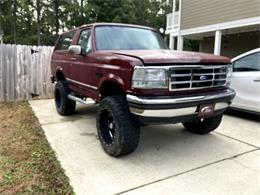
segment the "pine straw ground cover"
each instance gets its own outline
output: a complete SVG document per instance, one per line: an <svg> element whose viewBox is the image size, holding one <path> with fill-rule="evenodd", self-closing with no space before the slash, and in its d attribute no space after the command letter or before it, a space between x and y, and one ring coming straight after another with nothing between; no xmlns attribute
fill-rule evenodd
<svg viewBox="0 0 260 195"><path fill-rule="evenodd" d="M68 179L56 158L54 152L49 145L36 117L28 103L29 102L21 102L17 103L0 103L0 194L74 194Z"/></svg>

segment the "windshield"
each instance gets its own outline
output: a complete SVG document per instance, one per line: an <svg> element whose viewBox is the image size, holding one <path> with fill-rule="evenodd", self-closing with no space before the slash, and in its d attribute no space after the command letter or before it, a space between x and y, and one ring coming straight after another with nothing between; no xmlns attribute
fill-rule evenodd
<svg viewBox="0 0 260 195"><path fill-rule="evenodd" d="M95 28L96 42L96 49L99 50L145 50L164 49L168 49L168 48L159 33L156 32L148 29L137 28L133 27L117 26L99 26Z"/></svg>

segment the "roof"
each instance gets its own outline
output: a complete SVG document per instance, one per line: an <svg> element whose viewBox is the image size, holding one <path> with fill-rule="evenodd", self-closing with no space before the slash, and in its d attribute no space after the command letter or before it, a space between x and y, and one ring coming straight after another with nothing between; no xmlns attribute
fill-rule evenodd
<svg viewBox="0 0 260 195"><path fill-rule="evenodd" d="M90 26L124 26L129 27L142 28L146 29L155 30L155 29L150 27L139 25L132 24L116 23L93 23L89 24L85 24L77 28L81 28L79 29L84 28Z"/></svg>
<svg viewBox="0 0 260 195"><path fill-rule="evenodd" d="M151 30L156 31L155 29L150 27L138 25L131 24L117 23L92 23L90 24L85 24L80 26L61 33L60 35L61 35L68 32L78 30L76 29L80 29L92 26L115 26L128 27L139 28Z"/></svg>

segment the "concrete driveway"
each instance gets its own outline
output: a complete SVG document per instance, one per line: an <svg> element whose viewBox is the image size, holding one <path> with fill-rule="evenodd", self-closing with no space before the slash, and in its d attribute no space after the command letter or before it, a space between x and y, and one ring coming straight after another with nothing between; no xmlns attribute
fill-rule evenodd
<svg viewBox="0 0 260 195"><path fill-rule="evenodd" d="M195 135L185 131L181 124L173 125L149 126L142 129L140 143L138 149L133 153L118 159L108 156L102 149L97 137L95 122L96 106L77 105L77 113L69 117L61 117L55 112L54 100L37 100L30 103L44 130L48 140L55 151L57 156L70 180L76 194L175 194L194 193L201 194L260 194L260 122L229 116L225 116L221 125L215 132L204 136Z"/></svg>

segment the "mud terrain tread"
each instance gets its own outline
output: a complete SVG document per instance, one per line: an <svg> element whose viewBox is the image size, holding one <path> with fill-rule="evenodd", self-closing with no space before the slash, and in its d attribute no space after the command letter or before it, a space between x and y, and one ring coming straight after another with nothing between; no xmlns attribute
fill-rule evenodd
<svg viewBox="0 0 260 195"><path fill-rule="evenodd" d="M100 141L103 148L109 155L116 157L128 154L134 151L137 147L139 142L140 134L140 128L139 124L134 121L129 110L128 104L125 96L115 95L111 96L109 96L104 98L101 102L97 113L97 127ZM113 143L109 145L105 143L101 135L100 125L99 124L101 111L105 109L107 109L112 112L110 113L112 114L115 121L116 126L116 130L118 134L117 140L116 138Z"/></svg>
<svg viewBox="0 0 260 195"><path fill-rule="evenodd" d="M62 80L63 81L58 81L55 86L55 103L57 111L59 114L65 116L70 115L75 113L76 102L68 98L68 93L69 95L70 91L67 85L66 81ZM58 106L57 101L56 95L57 89L60 93L61 98L60 102L60 106Z"/></svg>

